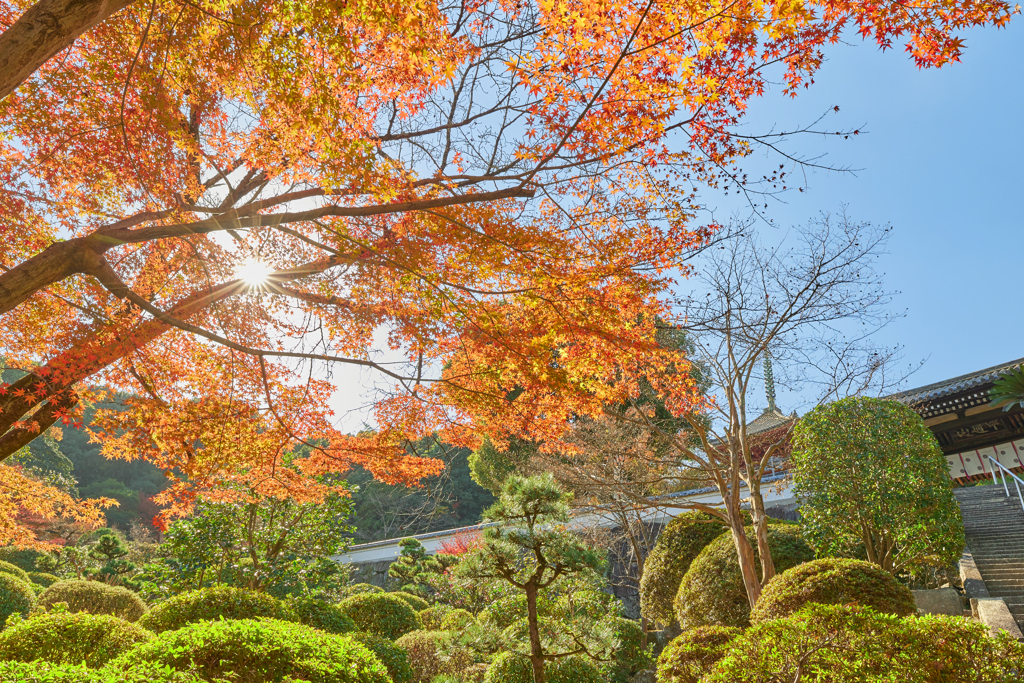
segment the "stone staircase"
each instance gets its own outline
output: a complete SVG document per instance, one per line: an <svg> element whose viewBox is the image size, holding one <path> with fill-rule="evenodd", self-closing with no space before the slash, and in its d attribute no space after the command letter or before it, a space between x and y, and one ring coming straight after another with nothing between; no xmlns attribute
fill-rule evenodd
<svg viewBox="0 0 1024 683"><path fill-rule="evenodd" d="M1002 484L958 488L953 489L962 513L967 543L990 596L1003 598L1018 625L1024 630L1024 512L1011 481L1010 496L1005 496Z"/></svg>

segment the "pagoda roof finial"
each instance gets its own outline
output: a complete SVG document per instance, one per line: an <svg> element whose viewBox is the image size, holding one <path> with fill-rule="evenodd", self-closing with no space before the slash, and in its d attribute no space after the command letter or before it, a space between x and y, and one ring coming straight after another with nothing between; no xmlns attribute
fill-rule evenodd
<svg viewBox="0 0 1024 683"><path fill-rule="evenodd" d="M774 381L772 366L769 353L766 350L764 358L764 371L766 395L768 403L767 412L777 412L776 399L776 391Z"/></svg>

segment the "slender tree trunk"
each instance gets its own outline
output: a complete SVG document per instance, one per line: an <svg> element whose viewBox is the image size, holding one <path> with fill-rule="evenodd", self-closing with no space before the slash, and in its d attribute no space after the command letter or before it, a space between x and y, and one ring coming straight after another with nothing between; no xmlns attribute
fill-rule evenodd
<svg viewBox="0 0 1024 683"><path fill-rule="evenodd" d="M762 566L761 586L766 585L774 576L776 572L768 541L768 519L765 511L763 497L756 482L750 488L751 508L752 516L758 550L758 556Z"/></svg>
<svg viewBox="0 0 1024 683"><path fill-rule="evenodd" d="M537 610L537 599L538 587L531 583L526 585L526 591L528 614L528 625L531 654L530 658L534 677L534 683L544 683L544 660L539 631L539 622Z"/></svg>
<svg viewBox="0 0 1024 683"><path fill-rule="evenodd" d="M760 596L762 586L757 575L754 551L746 535L742 522L742 518L738 510L734 512L730 510L729 519L729 525L737 555L745 590L747 594L749 605L753 608Z"/></svg>
<svg viewBox="0 0 1024 683"><path fill-rule="evenodd" d="M4 99L48 60L72 44L76 38L130 4L133 0L41 0L26 11L15 23L0 35L0 100Z"/></svg>

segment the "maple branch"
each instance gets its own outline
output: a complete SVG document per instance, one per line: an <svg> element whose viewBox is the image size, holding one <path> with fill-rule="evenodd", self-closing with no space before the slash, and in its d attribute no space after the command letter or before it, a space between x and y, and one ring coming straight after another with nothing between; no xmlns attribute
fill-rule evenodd
<svg viewBox="0 0 1024 683"><path fill-rule="evenodd" d="M133 0L41 0L26 11L14 24L0 35L0 102L4 99L48 60L72 44L74 40L115 13L131 4Z"/></svg>

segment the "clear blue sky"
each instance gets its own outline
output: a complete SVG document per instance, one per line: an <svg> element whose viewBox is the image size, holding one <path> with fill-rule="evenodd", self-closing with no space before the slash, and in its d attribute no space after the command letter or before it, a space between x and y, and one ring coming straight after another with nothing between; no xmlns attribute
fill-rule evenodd
<svg viewBox="0 0 1024 683"><path fill-rule="evenodd" d="M1017 16L1005 30L984 29L965 32L966 48L962 61L939 69L919 70L900 48L882 53L871 43L852 38L850 45L833 46L815 84L794 101L771 95L753 106L752 128L762 129L775 122L781 129L810 119L837 104L841 113L828 117L828 126L862 127L870 133L845 140L814 138L794 142L789 149L809 155L826 151L828 164L860 169L855 175L821 171L809 174L809 192L785 194L781 203L770 204L770 215L780 227L803 223L822 210L836 211L845 203L852 218L894 225L889 251L882 264L889 287L900 292L894 305L908 314L879 338L888 345L903 344L907 361L928 359L907 385L919 386L1024 356L1024 186L1024 18ZM718 207L733 211L723 198Z"/></svg>

